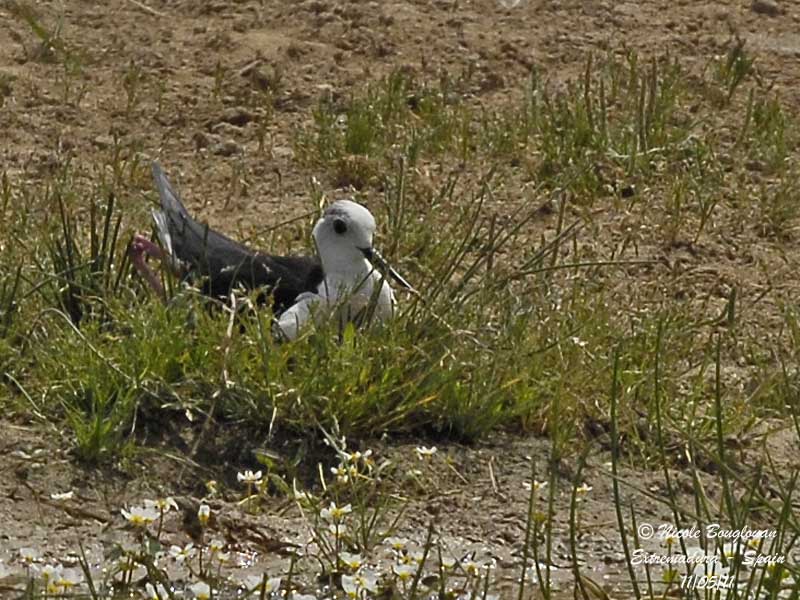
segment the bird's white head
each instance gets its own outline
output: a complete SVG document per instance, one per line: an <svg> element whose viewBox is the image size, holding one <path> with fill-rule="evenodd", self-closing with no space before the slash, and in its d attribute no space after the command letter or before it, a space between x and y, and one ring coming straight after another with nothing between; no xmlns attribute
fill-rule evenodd
<svg viewBox="0 0 800 600"><path fill-rule="evenodd" d="M361 270L370 266L367 259L373 252L373 241L376 225L373 215L364 207L350 200L340 200L329 206L313 229L313 234L324 270L328 273Z"/></svg>

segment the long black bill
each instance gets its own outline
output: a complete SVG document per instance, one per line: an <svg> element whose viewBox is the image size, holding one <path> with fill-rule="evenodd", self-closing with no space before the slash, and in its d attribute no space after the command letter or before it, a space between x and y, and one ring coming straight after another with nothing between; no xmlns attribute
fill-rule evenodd
<svg viewBox="0 0 800 600"><path fill-rule="evenodd" d="M359 248L366 258L378 266L378 268L388 274L402 287L413 292L416 292L415 288L402 277L382 256L378 251L373 248Z"/></svg>

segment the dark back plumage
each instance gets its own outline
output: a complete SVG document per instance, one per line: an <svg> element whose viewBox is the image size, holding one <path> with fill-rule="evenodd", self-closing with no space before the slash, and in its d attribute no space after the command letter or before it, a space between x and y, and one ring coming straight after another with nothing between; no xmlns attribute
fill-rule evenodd
<svg viewBox="0 0 800 600"><path fill-rule="evenodd" d="M262 288L272 297L274 310L278 313L292 305L299 294L305 292L315 292L324 277L321 264L317 257L301 256L275 256L255 251L194 220L183 205L178 195L170 184L159 164L154 162L152 166L154 180L160 196L161 210L155 219L162 241L167 240L172 250L173 257L184 265L188 276L202 279L202 288L205 293L218 298L227 298L231 290L239 285L250 290Z"/></svg>

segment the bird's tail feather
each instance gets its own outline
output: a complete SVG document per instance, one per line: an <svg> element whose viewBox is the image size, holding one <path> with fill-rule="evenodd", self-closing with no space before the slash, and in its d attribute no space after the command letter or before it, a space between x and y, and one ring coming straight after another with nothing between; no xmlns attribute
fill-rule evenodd
<svg viewBox="0 0 800 600"><path fill-rule="evenodd" d="M154 162L152 166L154 181L158 190L160 198L161 210L154 210L153 215L158 235L162 245L176 261L186 262L196 264L210 252L214 252L214 244L220 236L206 225L202 225L193 219L181 201L179 196L172 186L158 163Z"/></svg>
<svg viewBox="0 0 800 600"><path fill-rule="evenodd" d="M191 219L190 215L179 199L178 195L174 190L158 162L153 161L152 168L153 178L159 193L161 206L163 211L172 218L182 215L185 218Z"/></svg>
<svg viewBox="0 0 800 600"><path fill-rule="evenodd" d="M244 262L251 260L255 253L207 226L194 220L182 203L178 194L172 187L161 167L157 162L153 162L152 167L154 181L159 193L161 209L153 211L153 216L160 241L164 250L170 254L174 265L181 265L198 269L200 274L222 281L221 285L232 276L226 270L238 270Z"/></svg>
<svg viewBox="0 0 800 600"><path fill-rule="evenodd" d="M172 237L169 228L167 216L162 210L151 209L151 213L156 226L156 232L162 247L169 257L173 268L174 269L180 266L180 261L175 255L172 241Z"/></svg>

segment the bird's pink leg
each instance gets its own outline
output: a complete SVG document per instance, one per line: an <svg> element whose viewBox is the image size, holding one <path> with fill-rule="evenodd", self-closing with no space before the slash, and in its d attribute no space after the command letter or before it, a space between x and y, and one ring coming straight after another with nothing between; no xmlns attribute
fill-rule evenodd
<svg viewBox="0 0 800 600"><path fill-rule="evenodd" d="M158 259L163 259L166 253L157 245L141 234L137 233L134 236L131 246L134 251L147 254L149 256Z"/></svg>
<svg viewBox="0 0 800 600"><path fill-rule="evenodd" d="M155 292L163 299L165 298L164 288L158 275L147 265L146 256L149 256L159 260L163 259L165 255L164 251L158 246L140 234L136 233L129 247L129 255L133 264L137 270Z"/></svg>

